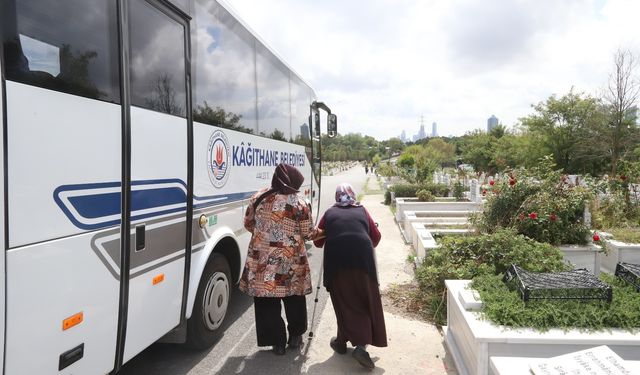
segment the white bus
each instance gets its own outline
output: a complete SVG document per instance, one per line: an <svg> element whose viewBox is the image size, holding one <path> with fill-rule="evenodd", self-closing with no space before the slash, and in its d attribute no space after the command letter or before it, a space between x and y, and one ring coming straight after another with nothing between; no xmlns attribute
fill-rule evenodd
<svg viewBox="0 0 640 375"><path fill-rule="evenodd" d="M300 192L311 201L320 194L320 108L328 111L329 131L335 133L336 119L316 97L314 91L243 25L225 5L213 0L0 0L2 145L1 234L5 252L0 259L1 367L4 374L116 374L125 362L168 333L200 349L214 344L225 317L232 287L240 277L249 238L241 223L248 198L257 190L270 184L272 170L281 161L298 167L307 177Z"/></svg>

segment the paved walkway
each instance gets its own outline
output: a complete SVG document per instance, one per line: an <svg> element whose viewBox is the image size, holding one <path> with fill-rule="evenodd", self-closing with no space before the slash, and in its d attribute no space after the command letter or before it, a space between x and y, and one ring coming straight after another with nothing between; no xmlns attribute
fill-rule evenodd
<svg viewBox="0 0 640 375"><path fill-rule="evenodd" d="M457 374L446 355L442 337L435 326L418 321L385 312L385 318L388 340L388 347L380 348L369 346L367 350L376 364L373 374L418 374L422 375L439 374L453 375ZM406 260L411 248L404 243L389 207L383 204L384 198L379 184L375 177L371 176L368 181L368 191L372 193L362 199L363 204L377 223L382 234L382 239L376 250L381 292L395 284L403 284L411 281L414 277L406 267ZM332 306L329 300L320 315L320 322L309 347L306 361L302 368L302 374L318 375L370 373L362 367L351 357L351 349L344 355L335 354L329 345L330 338L336 334L337 326ZM323 288L320 293L328 293Z"/></svg>

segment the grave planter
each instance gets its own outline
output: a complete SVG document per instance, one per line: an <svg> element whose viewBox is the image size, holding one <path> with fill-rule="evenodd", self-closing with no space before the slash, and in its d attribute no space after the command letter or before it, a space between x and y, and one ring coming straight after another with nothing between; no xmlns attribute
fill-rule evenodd
<svg viewBox="0 0 640 375"><path fill-rule="evenodd" d="M542 332L532 329L516 329L496 325L482 318L480 314L464 307L460 296L468 287L470 280L446 280L447 296L447 326L443 327L446 345L460 374L479 375L493 374L489 365L491 357L510 357L549 358L606 344L617 354L625 360L640 361L640 335L626 331L615 329L598 332L586 332L575 329L566 331L557 329ZM472 301L477 306L482 301Z"/></svg>
<svg viewBox="0 0 640 375"><path fill-rule="evenodd" d="M602 254L602 268L604 272L614 273L618 262L623 262L627 263L640 264L640 243L627 243L611 239L604 239L607 250L607 254Z"/></svg>
<svg viewBox="0 0 640 375"><path fill-rule="evenodd" d="M564 262L570 262L576 269L581 268L585 268L594 274L599 276L601 263L601 248L593 243L586 245L559 245L558 247L563 254Z"/></svg>

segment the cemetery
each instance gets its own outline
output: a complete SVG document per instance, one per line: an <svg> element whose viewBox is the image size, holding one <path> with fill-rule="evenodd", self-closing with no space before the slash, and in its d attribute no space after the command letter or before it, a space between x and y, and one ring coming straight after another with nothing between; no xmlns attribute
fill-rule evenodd
<svg viewBox="0 0 640 375"><path fill-rule="evenodd" d="M490 176L478 173L470 179L454 172L434 172L433 181L423 185L396 178L391 182L384 176L383 181L398 226L405 240L414 250L417 280L424 295L424 301L435 322L442 325L446 346L460 374L512 374L509 369L522 368L525 374L531 358L546 359L604 345L629 366L640 365L640 244L620 241L605 229L613 223L605 207L619 192L620 187L585 176L563 174L548 161L542 160L536 171L520 169ZM532 280L560 278L561 282L543 284L547 289L528 286L515 287L503 280L511 267ZM589 285L599 285L603 291L597 299L589 294ZM624 186L632 196L631 204L638 204L635 186ZM454 185L463 186L462 194L453 195ZM525 301L525 296L537 296L540 289L541 297Z"/></svg>

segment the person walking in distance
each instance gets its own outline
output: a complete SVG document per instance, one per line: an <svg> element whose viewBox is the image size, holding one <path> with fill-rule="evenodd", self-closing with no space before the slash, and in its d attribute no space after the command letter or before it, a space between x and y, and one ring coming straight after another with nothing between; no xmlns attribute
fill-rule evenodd
<svg viewBox="0 0 640 375"><path fill-rule="evenodd" d="M289 348L298 348L302 343L302 335L307 331L307 313L305 295L311 293L312 289L309 264L304 241L312 239L316 232L313 226L311 209L297 194L304 178L295 167L285 164L279 164L275 169L270 188L261 189L251 198L244 217L244 226L252 234L248 249L247 258L239 286L240 290L254 298L257 341L258 346L272 346L275 354L284 355L287 341L287 330L289 334L288 344ZM285 324L281 316L281 302L284 306L288 325L285 330Z"/></svg>
<svg viewBox="0 0 640 375"><path fill-rule="evenodd" d="M325 212L318 225L319 234L314 243L317 247L324 247L324 285L329 292L337 322L337 336L331 339L330 345L338 354L346 354L348 341L355 347L352 355L366 369L373 369L375 366L366 349L367 345L387 347L386 329L378 283L374 252L381 238L377 226L366 209L358 202L352 186L347 183L343 183L337 186L335 196L336 203Z"/></svg>

